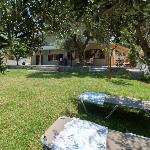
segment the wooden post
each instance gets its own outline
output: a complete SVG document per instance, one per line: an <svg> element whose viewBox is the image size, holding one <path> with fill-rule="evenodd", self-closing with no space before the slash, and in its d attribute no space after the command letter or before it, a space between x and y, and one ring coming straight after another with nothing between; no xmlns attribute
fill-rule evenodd
<svg viewBox="0 0 150 150"><path fill-rule="evenodd" d="M83 51L83 66L85 66L85 51Z"/></svg>
<svg viewBox="0 0 150 150"><path fill-rule="evenodd" d="M111 65L111 60L113 53L114 49L115 50L117 46L117 44L114 48L109 50L108 64L108 69L109 67L108 72L109 72L108 75L109 73L108 78L111 79L112 69L112 65L111 67L112 63Z"/></svg>
<svg viewBox="0 0 150 150"><path fill-rule="evenodd" d="M108 78L111 79L112 67L111 61L112 55L114 49L110 49L109 51L108 62Z"/></svg>
<svg viewBox="0 0 150 150"><path fill-rule="evenodd" d="M71 67L72 65L72 50L71 52L71 56L70 54L71 60Z"/></svg>
<svg viewBox="0 0 150 150"><path fill-rule="evenodd" d="M109 54L109 79L111 79L111 51Z"/></svg>

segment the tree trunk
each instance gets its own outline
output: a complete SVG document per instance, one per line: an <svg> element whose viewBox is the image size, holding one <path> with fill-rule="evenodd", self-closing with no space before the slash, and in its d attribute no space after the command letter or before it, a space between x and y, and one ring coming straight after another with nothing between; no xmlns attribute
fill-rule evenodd
<svg viewBox="0 0 150 150"><path fill-rule="evenodd" d="M82 50L78 48L76 51L76 58L78 58L80 63L81 65L83 61L82 56Z"/></svg>
<svg viewBox="0 0 150 150"><path fill-rule="evenodd" d="M16 60L17 64L18 67L19 64L19 60Z"/></svg>
<svg viewBox="0 0 150 150"><path fill-rule="evenodd" d="M75 52L76 54L75 53L76 57L77 58L78 58L81 65L82 59L82 48L81 50L78 44L76 35L75 33L72 37L73 40L76 48Z"/></svg>
<svg viewBox="0 0 150 150"><path fill-rule="evenodd" d="M87 38L82 46L78 46L80 45L78 44L76 34L72 36L74 37L72 37L76 48L76 55L78 59L79 57L79 61L81 65L85 64L83 63L85 58L84 57L85 49L88 43L91 38L90 36L87 36Z"/></svg>
<svg viewBox="0 0 150 150"><path fill-rule="evenodd" d="M71 50L71 56L70 54L71 58L70 56L71 60L70 64L72 67L72 52Z"/></svg>
<svg viewBox="0 0 150 150"><path fill-rule="evenodd" d="M108 63L108 78L111 79L111 54L109 52Z"/></svg>
<svg viewBox="0 0 150 150"><path fill-rule="evenodd" d="M150 58L150 48L147 40L144 36L140 28L140 25L137 25L136 28L137 44L140 45L144 53L144 57L146 58Z"/></svg>
<svg viewBox="0 0 150 150"><path fill-rule="evenodd" d="M109 50L108 63L108 78L111 79L112 75L112 66L111 61L113 54L114 49L115 50L118 45L114 45L116 46L114 48Z"/></svg>
<svg viewBox="0 0 150 150"><path fill-rule="evenodd" d="M17 67L19 64L19 59L20 58L16 57Z"/></svg>

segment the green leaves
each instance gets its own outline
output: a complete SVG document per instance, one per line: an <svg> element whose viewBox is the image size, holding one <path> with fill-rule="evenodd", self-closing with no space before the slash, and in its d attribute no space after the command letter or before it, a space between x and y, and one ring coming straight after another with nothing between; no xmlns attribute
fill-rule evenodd
<svg viewBox="0 0 150 150"><path fill-rule="evenodd" d="M5 53L4 49L0 49L0 73L4 74L5 70L6 70L6 66L4 62Z"/></svg>
<svg viewBox="0 0 150 150"><path fill-rule="evenodd" d="M4 2L2 6L0 19L1 21L1 27L0 34L4 36L8 39L10 46L14 38L15 39L20 39L20 41L25 43L29 46L33 45L31 46L39 47L42 42L42 35L44 26L42 18L42 16L38 14L42 11L42 10L40 6L40 1L31 1L33 2L26 0L28 1L10 1Z"/></svg>
<svg viewBox="0 0 150 150"><path fill-rule="evenodd" d="M137 48L137 46L133 44L130 49L127 55L127 57L132 67L135 67L139 59L139 52L140 50L138 46Z"/></svg>
<svg viewBox="0 0 150 150"><path fill-rule="evenodd" d="M27 57L30 53L26 45L27 44L22 43L19 41L13 41L11 46L7 49L9 54L14 56L17 62L17 66L18 64L18 62L22 56L23 58Z"/></svg>
<svg viewBox="0 0 150 150"><path fill-rule="evenodd" d="M0 30L1 34L5 35L10 43L14 38L18 38L22 42L27 44L32 50L36 47L40 47L43 41L43 37L45 33L54 34L63 39L63 40L69 36L74 34L81 35L82 30L87 30L91 32L93 37L97 39L98 42L102 44L106 44L110 42L114 42L126 44L127 46L133 43L141 46L146 54L149 49L148 42L150 38L149 30L150 22L150 2L148 1L137 0L133 1L127 0L118 1L114 0L105 0L107 1L99 0L100 1L94 0L56 0L42 0L33 1L25 0L23 1L11 1L7 2L3 1L1 3L1 13L0 17L1 23ZM137 25L141 31L138 36ZM146 47L143 46L147 43ZM127 32L127 36L125 35Z"/></svg>

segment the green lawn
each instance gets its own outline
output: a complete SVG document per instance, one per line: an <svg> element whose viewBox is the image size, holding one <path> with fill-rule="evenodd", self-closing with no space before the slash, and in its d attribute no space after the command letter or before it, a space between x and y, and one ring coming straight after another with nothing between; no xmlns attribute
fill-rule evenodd
<svg viewBox="0 0 150 150"><path fill-rule="evenodd" d="M30 149L37 150L41 149L40 141L40 137L46 128L50 126L58 117L64 115L78 117L98 123L107 126L111 129L122 131L127 131L146 136L150 138L150 118L145 114L136 111L120 109L113 114L110 119L106 120L105 116L108 112L110 108L105 109L95 108L99 110L91 110L92 113L88 114L88 115L83 111L82 107L77 105L77 101L76 99L80 92L87 91L91 91L104 92L110 94L116 95L120 95L137 98L144 99L150 99L150 85L143 82L134 80L130 80L127 76L115 76L109 81L105 76L96 74L88 74L66 73L52 73L35 71L21 70L11 70L5 75L0 75L0 149L3 150L16 150L14 149L23 150Z"/></svg>

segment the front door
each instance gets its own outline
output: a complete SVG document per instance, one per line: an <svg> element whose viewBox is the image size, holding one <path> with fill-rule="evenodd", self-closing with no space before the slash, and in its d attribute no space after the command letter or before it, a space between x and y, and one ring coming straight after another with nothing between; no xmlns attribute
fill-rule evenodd
<svg viewBox="0 0 150 150"><path fill-rule="evenodd" d="M39 65L40 61L40 56L38 55L36 55L36 65Z"/></svg>

